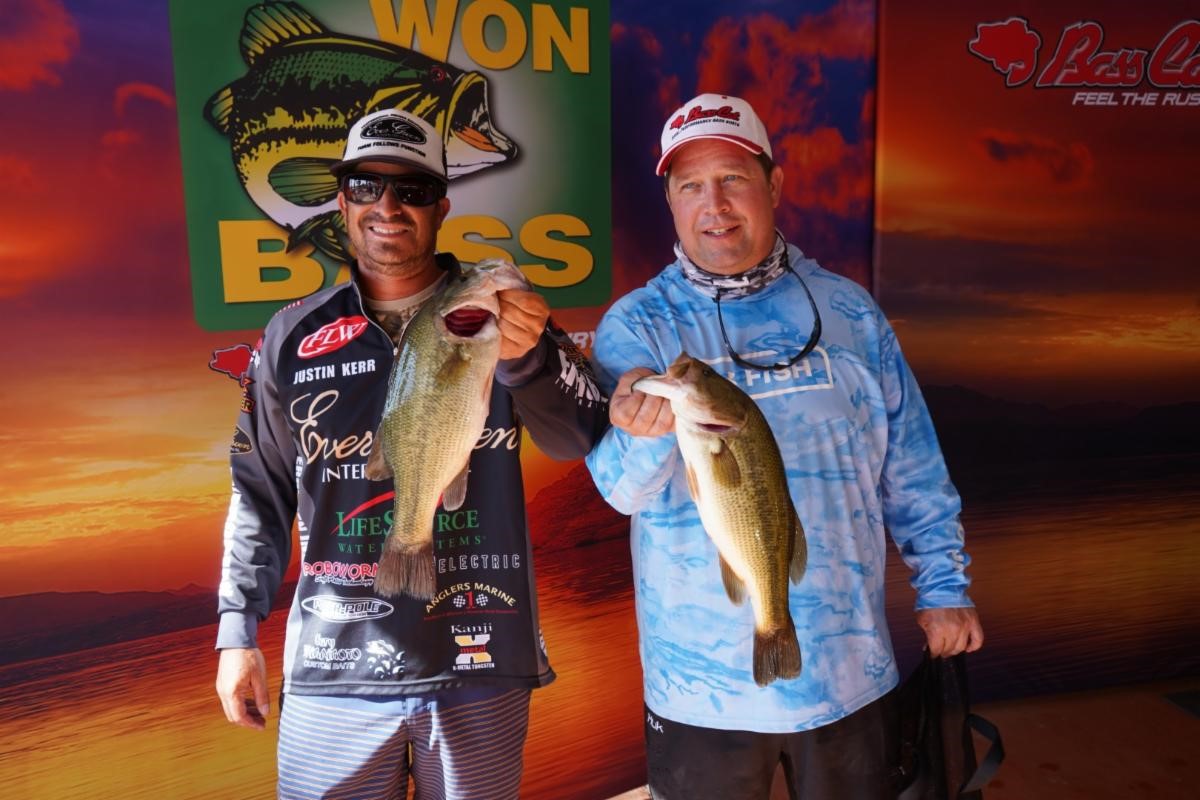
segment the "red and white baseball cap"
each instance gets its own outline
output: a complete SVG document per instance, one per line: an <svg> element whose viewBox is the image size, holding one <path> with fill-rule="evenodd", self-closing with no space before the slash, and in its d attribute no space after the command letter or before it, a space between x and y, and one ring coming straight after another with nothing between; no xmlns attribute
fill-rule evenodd
<svg viewBox="0 0 1200 800"><path fill-rule="evenodd" d="M409 112L396 109L387 109L363 116L350 129L342 160L331 165L329 170L339 178L362 162L373 161L395 163L412 166L447 184L448 178L442 138L427 121Z"/></svg>
<svg viewBox="0 0 1200 800"><path fill-rule="evenodd" d="M686 102L668 117L661 134L662 155L655 171L659 177L667 171L670 161L678 149L689 142L701 139L720 139L739 145L755 155L765 153L769 157L773 156L765 126L749 104L738 97L709 93L704 93Z"/></svg>

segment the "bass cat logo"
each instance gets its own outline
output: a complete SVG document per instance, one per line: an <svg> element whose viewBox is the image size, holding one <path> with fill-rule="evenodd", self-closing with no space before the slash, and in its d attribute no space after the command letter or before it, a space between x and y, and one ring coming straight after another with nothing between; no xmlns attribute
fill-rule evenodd
<svg viewBox="0 0 1200 800"><path fill-rule="evenodd" d="M1104 28L1095 21L1080 21L1063 28L1054 51L1038 75L1035 86L1039 88L1088 87L1135 87L1145 81L1157 88L1200 88L1200 19L1180 22L1164 35L1152 50L1123 47L1117 50L1104 50ZM1004 21L977 24L975 37L968 42L969 52L992 65L996 71L1006 76L1006 86L1016 87L1028 82L1037 71L1043 37L1024 18L1012 17Z"/></svg>
<svg viewBox="0 0 1200 800"><path fill-rule="evenodd" d="M477 72L463 70L404 47L327 30L312 14L294 2L267 2L248 9L239 41L248 72L210 97L203 115L220 133L229 138L234 166L247 195L266 216L289 231L288 251L306 242L337 262L349 263L350 256L344 247L345 225L336 203L338 185L328 166L341 159L350 123L370 112L391 108L416 110L443 138L449 177L456 178L515 158L518 146L493 126L489 109L487 80Z"/></svg>
<svg viewBox="0 0 1200 800"><path fill-rule="evenodd" d="M698 105L691 108L686 116L679 114L670 124L670 130L676 130L693 121L714 118L728 119L735 122L740 120L740 112L734 112L730 106L723 106L717 109L705 109Z"/></svg>

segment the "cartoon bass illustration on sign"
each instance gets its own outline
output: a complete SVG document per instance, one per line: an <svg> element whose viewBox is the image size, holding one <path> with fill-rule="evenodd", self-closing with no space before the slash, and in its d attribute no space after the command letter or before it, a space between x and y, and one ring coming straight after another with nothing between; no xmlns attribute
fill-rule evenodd
<svg viewBox="0 0 1200 800"><path fill-rule="evenodd" d="M248 196L269 218L289 231L288 250L306 241L338 263L352 260L344 245L344 223L336 205L337 182L327 168L341 157L350 122L374 111L390 108L406 109L428 121L443 137L449 177L453 179L516 158L517 145L492 125L486 78L396 45L329 31L303 7L287 1L256 5L247 10L239 44L249 71L211 96L204 111L205 117L230 141L234 165Z"/></svg>

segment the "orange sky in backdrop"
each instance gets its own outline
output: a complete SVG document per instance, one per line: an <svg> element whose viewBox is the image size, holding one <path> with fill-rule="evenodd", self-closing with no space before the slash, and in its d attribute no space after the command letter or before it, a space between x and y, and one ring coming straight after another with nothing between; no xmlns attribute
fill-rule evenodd
<svg viewBox="0 0 1200 800"><path fill-rule="evenodd" d="M1091 19L1105 28L1104 49L1152 48L1178 23L1195 16L1194 3L1154 3L1129 14L1120 3L1008 4L968 2L937 6L938 13L915 14L902 3L882 4L876 220L881 231L876 290L923 382L964 384L1003 397L1055 403L1118 400L1143 405L1200 398L1200 289L1196 277L1200 191L1195 179L1200 107L1121 108L1072 106L1072 88L1034 88L1035 79L1057 46L1063 27ZM1004 75L966 49L977 25L1023 15L1042 38L1037 71L1027 84L1006 89ZM1163 91L1145 84L1132 91Z"/></svg>
<svg viewBox="0 0 1200 800"><path fill-rule="evenodd" d="M195 583L214 587L219 576L220 533L229 494L228 447L241 393L236 382L206 366L214 349L257 339L257 331L208 333L194 323L188 272L177 126L168 56L107 30L114 38L91 47L59 0L18 0L15 11L26 27L0 33L0 95L10 110L0 123L0 314L6 333L0 366L8 377L0 388L0 441L5 502L0 509L0 570L6 577L0 595L77 590L161 590ZM527 491L531 495L567 469L536 454L528 458ZM163 32L155 47L167 50L164 9Z"/></svg>
<svg viewBox="0 0 1200 800"><path fill-rule="evenodd" d="M0 33L0 96L12 112L0 118L0 314L9 344L0 352L4 502L0 514L0 562L6 595L37 591L149 589L215 584L228 486L226 450L240 392L233 381L206 368L212 349L254 339L257 332L202 332L192 320L176 125L166 37L147 43L134 32L106 31L102 50L83 36L59 0L17 0L14 11L25 27ZM884 235L879 290L923 382L963 383L1000 394L1045 399L1195 399L1200 371L1195 270L1197 186L1193 179L1200 109L1072 109L1069 90L1004 89L1003 77L965 50L977 22L999 19L964 2L929 18L885 14L879 219ZM802 136L779 144L796 180L792 203L814 202L849 208L867 201L865 172L838 168L862 142L813 122ZM783 47L853 47L838 37L839 21L863 12L867 4L844 1L814 21L782 28L767 17L746 18L728 36L760 36ZM1110 45L1150 47L1183 15L1183 3L1139 9L1139 23L1109 27ZM701 42L697 46L697 75L732 68L751 86L771 71L746 53L727 64ZM1028 14L1051 48L1063 24L1090 17L1104 21L1102 4L1078 4L1075 13ZM528 495L563 473L565 468L534 456L527 470ZM638 49L654 77L656 41L632 28L613 35L643 36ZM661 105L691 93L663 68ZM765 114L778 124L803 111L763 100ZM558 315L568 330L595 324L589 310ZM670 257L662 248L642 257L656 269ZM869 97L860 116L871 118Z"/></svg>

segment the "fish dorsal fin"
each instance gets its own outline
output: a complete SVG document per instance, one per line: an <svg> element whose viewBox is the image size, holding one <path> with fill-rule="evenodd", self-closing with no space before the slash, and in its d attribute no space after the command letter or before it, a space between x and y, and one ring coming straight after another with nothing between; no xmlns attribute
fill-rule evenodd
<svg viewBox="0 0 1200 800"><path fill-rule="evenodd" d="M465 501L467 490L470 463L469 458L461 470L444 490L442 500L442 508L447 511L454 511L461 507Z"/></svg>
<svg viewBox="0 0 1200 800"><path fill-rule="evenodd" d="M744 583L740 577L738 577L723 557L719 555L719 560L722 579L728 597L733 604L739 606L743 603L746 597L746 588Z"/></svg>
<svg viewBox="0 0 1200 800"><path fill-rule="evenodd" d="M740 484L742 479L741 472L736 456L723 439L713 438L710 449L714 480L719 484L725 486L736 486Z"/></svg>
<svg viewBox="0 0 1200 800"><path fill-rule="evenodd" d="M283 160L270 169L268 176L269 184L285 201L304 207L319 207L336 198L338 191L338 180L328 169L335 159L307 157L297 157Z"/></svg>
<svg viewBox="0 0 1200 800"><path fill-rule="evenodd" d="M372 439L371 450L366 463L364 473L369 480L381 480L393 478L393 471L384 456L383 437L383 424L382 420Z"/></svg>
<svg viewBox="0 0 1200 800"><path fill-rule="evenodd" d="M325 32L324 27L308 12L297 4L288 2L273 2L253 6L246 13L240 40L242 55L247 65L253 66L256 59L264 54L271 48L291 39Z"/></svg>
<svg viewBox="0 0 1200 800"><path fill-rule="evenodd" d="M234 100L231 86L226 86L218 92L211 98L204 110L205 117L224 135L228 135L230 130L230 122L234 105Z"/></svg>
<svg viewBox="0 0 1200 800"><path fill-rule="evenodd" d="M799 518L793 510L792 555L789 564L789 579L792 584L798 584L802 579L806 569L807 559L807 551L806 538Z"/></svg>

